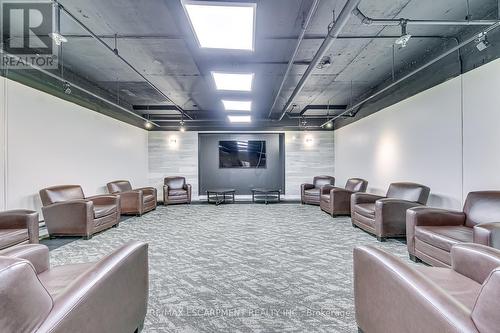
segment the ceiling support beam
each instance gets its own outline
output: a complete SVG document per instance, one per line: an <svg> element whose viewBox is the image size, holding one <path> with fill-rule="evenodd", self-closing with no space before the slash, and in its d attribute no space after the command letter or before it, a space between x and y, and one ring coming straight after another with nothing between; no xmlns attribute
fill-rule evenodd
<svg viewBox="0 0 500 333"><path fill-rule="evenodd" d="M177 110L183 114L187 118L191 119L191 116L189 115L178 105L169 97L161 90L148 79L138 70L135 67L119 54L117 50L112 48L98 36L92 31L82 22L77 18L70 12L57 0L53 0L56 5L74 21L79 25L101 44L110 51L131 69L138 75L147 83L158 93L162 96L168 101L176 106Z"/></svg>
<svg viewBox="0 0 500 333"><path fill-rule="evenodd" d="M329 30L327 36L316 53L307 69L306 70L286 103L278 120L281 121L287 111L294 101L297 96L302 90L313 71L324 55L330 48L332 44L340 34L350 17L354 9L356 9L361 0L348 0L335 22Z"/></svg>
<svg viewBox="0 0 500 333"><path fill-rule="evenodd" d="M350 106L344 111L340 114L327 121L321 125L323 127L341 117L347 114L361 106L365 103L371 100L399 84L409 78L434 64L453 53L460 50L463 47L472 42L477 40L479 36L480 37L496 29L500 26L500 22L497 22L480 32L475 34L467 39L463 41L456 46L445 52L421 66L381 89L358 102Z"/></svg>
<svg viewBox="0 0 500 333"><path fill-rule="evenodd" d="M290 59L288 65L284 74L278 90L275 95L272 105L269 112L268 117L271 117L272 113L281 93L287 78L292 69L302 41L308 28L313 16L316 11L319 4L320 0L314 0L314 2L312 3L306 18L303 24L295 46L294 50Z"/></svg>
<svg viewBox="0 0 500 333"><path fill-rule="evenodd" d="M392 19L385 19L371 18L362 13L358 7L352 13L359 18L363 24L368 25L396 26L403 25L441 25L464 26L490 26L499 22L498 20L421 20L400 18Z"/></svg>

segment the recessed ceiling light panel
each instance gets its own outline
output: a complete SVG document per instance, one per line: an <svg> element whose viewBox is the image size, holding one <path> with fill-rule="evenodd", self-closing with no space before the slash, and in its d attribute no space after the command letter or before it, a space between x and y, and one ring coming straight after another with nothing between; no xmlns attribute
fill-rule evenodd
<svg viewBox="0 0 500 333"><path fill-rule="evenodd" d="M228 115L228 118L231 123L250 123L251 121L251 116L238 116Z"/></svg>
<svg viewBox="0 0 500 333"><path fill-rule="evenodd" d="M254 46L255 19L256 7L256 3L223 2L201 1L189 1L184 1L184 7L201 48L229 49L254 51Z"/></svg>
<svg viewBox="0 0 500 333"><path fill-rule="evenodd" d="M253 73L247 74L228 73L216 72L211 72L214 79L217 90L232 91L252 91L252 84L254 75Z"/></svg>
<svg viewBox="0 0 500 333"><path fill-rule="evenodd" d="M252 102L251 101L233 100L222 100L222 102L226 111L251 111L251 106Z"/></svg>

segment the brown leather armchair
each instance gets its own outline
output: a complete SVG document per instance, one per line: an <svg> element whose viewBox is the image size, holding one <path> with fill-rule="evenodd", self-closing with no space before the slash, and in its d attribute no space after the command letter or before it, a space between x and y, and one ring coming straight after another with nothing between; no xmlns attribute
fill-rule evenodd
<svg viewBox="0 0 500 333"><path fill-rule="evenodd" d="M353 225L375 235L379 241L384 241L388 237L406 237L406 210L410 208L426 204L430 191L429 187L419 184L401 182L403 183L392 183L389 188L385 197L364 193L356 193L351 196L351 217Z"/></svg>
<svg viewBox="0 0 500 333"><path fill-rule="evenodd" d="M39 223L38 212L27 210L12 210L8 211L0 212L0 250L16 245L30 243L35 244L39 242Z"/></svg>
<svg viewBox="0 0 500 333"><path fill-rule="evenodd" d="M0 318L0 332L7 333L34 332L38 333L131 332L138 332L142 327L146 313L148 296L148 245L144 243L130 242L95 263L74 264L55 267L50 267L48 247L41 245L23 245L0 252L0 307L2 311Z"/></svg>
<svg viewBox="0 0 500 333"><path fill-rule="evenodd" d="M354 287L356 320L361 332L369 333L388 332L404 332L477 333L498 332L500 325L500 317L497 312L500 307L500 251L489 247L475 244L462 244L453 246L451 253L452 268L429 267L422 265L409 265L394 256L374 247L359 247L354 250Z"/></svg>
<svg viewBox="0 0 500 333"><path fill-rule="evenodd" d="M163 197L164 205L177 204L185 203L190 204L191 200L192 188L190 184L186 184L186 181L184 177L173 176L171 177L166 177L164 180Z"/></svg>
<svg viewBox="0 0 500 333"><path fill-rule="evenodd" d="M142 214L150 211L156 209L157 205L157 190L152 187L148 187L133 189L129 181L123 180L117 180L119 181L114 181L107 184L107 188L109 192L120 196L120 206L121 214L129 214L142 216Z"/></svg>
<svg viewBox="0 0 500 333"><path fill-rule="evenodd" d="M309 184L307 183L301 184L301 203L304 204L316 205L320 205L321 189L324 185L328 185L335 186L335 177L329 176L317 176L313 178L313 183Z"/></svg>
<svg viewBox="0 0 500 333"><path fill-rule="evenodd" d="M480 191L469 193L462 211L454 211L425 207L415 208L408 210L406 219L407 227L407 244L410 257L413 261L421 260L428 264L435 266L449 267L451 263L450 251L453 245L460 243L467 243L472 242L494 247L500 248L500 191Z"/></svg>
<svg viewBox="0 0 500 333"><path fill-rule="evenodd" d="M42 210L45 222L48 232L51 237L58 236L82 236L86 239L90 239L92 235L98 232L114 226L118 226L120 215L120 200L119 196L113 195L99 195L85 198L82 188L78 185L63 185L43 189L39 192L43 205Z"/></svg>
<svg viewBox="0 0 500 333"><path fill-rule="evenodd" d="M345 188L341 188L328 185L324 185L321 189L321 199L320 206L322 210L332 215L332 217L340 215L350 215L351 211L350 206L350 199L352 194L358 192L365 192L368 184L366 180L358 178L352 178L347 180Z"/></svg>

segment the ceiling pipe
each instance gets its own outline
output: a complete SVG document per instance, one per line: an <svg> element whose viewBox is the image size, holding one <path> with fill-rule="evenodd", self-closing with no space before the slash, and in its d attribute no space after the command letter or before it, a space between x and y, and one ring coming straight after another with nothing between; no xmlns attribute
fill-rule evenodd
<svg viewBox="0 0 500 333"><path fill-rule="evenodd" d="M123 62L138 75L147 83L158 93L162 96L168 101L175 105L175 106L186 118L192 119L184 110L148 79L138 70L117 52L98 36L92 31L82 22L77 18L70 12L57 0L53 0L60 10L64 11L69 17L79 25L107 49L110 51Z"/></svg>
<svg viewBox="0 0 500 333"><path fill-rule="evenodd" d="M319 4L320 0L314 0L313 4L312 4L305 20L302 26L296 43L295 48L289 61L278 90L275 96L271 107L269 112L268 117L271 117L272 113L282 91L287 78L293 66L300 47L300 45L304 37L309 25L316 10Z"/></svg>
<svg viewBox="0 0 500 333"><path fill-rule="evenodd" d="M368 25L398 26L403 24L410 25L442 25L465 26L490 26L499 22L498 20L418 20L401 18L399 19L385 19L371 18L362 13L359 8L353 10L353 14L359 18L363 24Z"/></svg>
<svg viewBox="0 0 500 333"><path fill-rule="evenodd" d="M325 54L330 48L332 44L337 38L349 19L354 9L356 9L361 0L347 0L347 3L346 3L337 19L329 30L327 36L316 53L307 69L306 70L286 103L279 118L280 122L289 108L293 103L296 97L302 90L305 84L314 70Z"/></svg>
<svg viewBox="0 0 500 333"><path fill-rule="evenodd" d="M482 36L492 31L500 26L500 22L498 22L490 26L479 33L477 33L460 43L456 46L447 51L416 69L405 75L399 79L395 81L389 85L374 93L353 105L348 107L345 111L336 116L322 124L321 127L323 127L339 118L348 113L356 109L365 103L394 87L400 83L441 60L456 51L458 51L463 47L472 42L477 40L477 38Z"/></svg>
<svg viewBox="0 0 500 333"><path fill-rule="evenodd" d="M139 119L140 119L146 123L150 123L156 127L160 127L160 125L133 112L120 105L109 100L92 92L81 86L75 83L69 81L53 73L39 67L29 62L24 62L27 65L31 67L31 68L40 72L63 83L68 83L72 87L74 87L83 92L93 97L113 106L124 111L129 114ZM0 49L0 53L2 53L7 56L15 59L22 62L24 61L21 58L15 55L10 54Z"/></svg>

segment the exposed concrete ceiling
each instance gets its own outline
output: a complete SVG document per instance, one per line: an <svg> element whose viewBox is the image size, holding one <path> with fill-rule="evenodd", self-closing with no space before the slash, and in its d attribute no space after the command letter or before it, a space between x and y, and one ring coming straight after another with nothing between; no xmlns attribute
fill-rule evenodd
<svg viewBox="0 0 500 333"><path fill-rule="evenodd" d="M60 0L64 7L113 48L117 48L120 55L131 64L175 103L197 119L225 119L225 112L220 101L222 97L250 97L253 101L253 118L266 119L294 48L304 18L313 0L257 0L256 40L255 53L199 49L196 43L180 0L149 0L145 1L123 0ZM336 40L326 54L332 59L329 67L315 70L294 102L297 106L290 113L298 114L309 105L349 105L358 97L376 87L392 76L393 69L396 75L409 69L419 61L428 58L457 44L453 38L463 33L465 27L451 26L410 26L407 31L412 35L433 37L413 37L406 48L395 47L393 64L393 38L343 38ZM69 38L63 49L63 62L66 71L76 74L98 88L106 90L113 99L135 106L138 114L147 114L152 106L173 106L172 102L165 99L111 52L94 39L63 12L61 16L61 33ZM362 0L359 8L369 17L420 19L463 20L467 14L466 0ZM307 31L290 74L286 80L272 116L277 117L321 44L329 25L345 4L346 0L322 0ZM250 93L221 93L216 91L210 75L210 70L247 71L255 73L254 90ZM340 36L398 36L402 32L399 26L364 26L357 17L352 16ZM470 13L473 19L496 18L497 0L470 0ZM150 113L155 117L171 117L178 112L159 108ZM313 109L303 115L334 114L339 111ZM253 126L261 126L257 121Z"/></svg>

